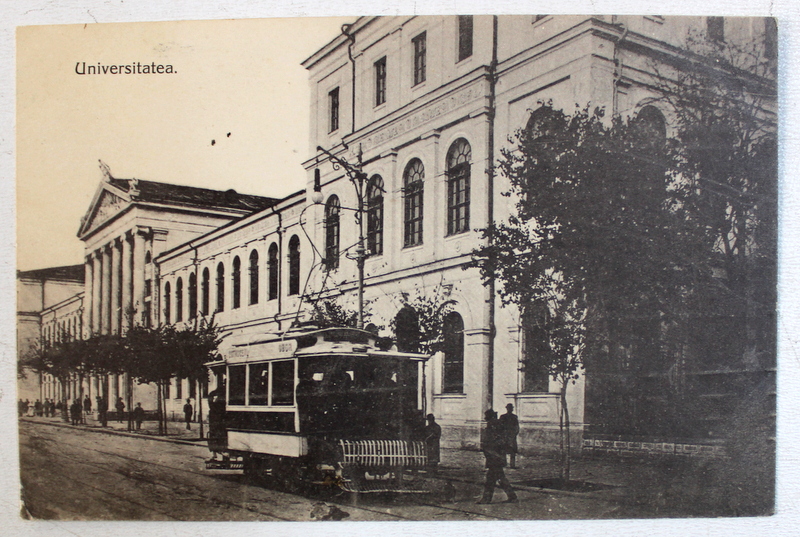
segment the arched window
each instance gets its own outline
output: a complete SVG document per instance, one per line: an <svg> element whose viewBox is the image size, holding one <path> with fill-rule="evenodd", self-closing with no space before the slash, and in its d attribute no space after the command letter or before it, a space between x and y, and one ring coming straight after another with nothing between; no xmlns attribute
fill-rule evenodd
<svg viewBox="0 0 800 537"><path fill-rule="evenodd" d="M383 253L383 217L384 211L383 202L384 184L381 175L375 175L369 181L366 194L367 202L367 251L368 255L379 255Z"/></svg>
<svg viewBox="0 0 800 537"><path fill-rule="evenodd" d="M216 299L217 297L216 311L220 312L224 311L224 307L225 285L225 270L224 265L221 261L217 266L217 270L216 287L217 292Z"/></svg>
<svg viewBox="0 0 800 537"><path fill-rule="evenodd" d="M640 110L633 121L635 131L639 139L644 145L652 147L662 147L666 140L666 121L661 111L656 107L652 105L646 105Z"/></svg>
<svg viewBox="0 0 800 537"><path fill-rule="evenodd" d="M471 147L465 139L461 138L453 143L448 152L446 161L447 167L447 234L451 235L464 232L469 230L470 175Z"/></svg>
<svg viewBox="0 0 800 537"><path fill-rule="evenodd" d="M413 159L406 167L403 177L404 183L404 247L414 246L422 243L423 235L423 200L424 178L424 167L422 163L419 159Z"/></svg>
<svg viewBox="0 0 800 537"><path fill-rule="evenodd" d="M241 262L238 256L236 256L233 261L232 280L232 309L240 308L241 275Z"/></svg>
<svg viewBox="0 0 800 537"><path fill-rule="evenodd" d="M165 325L171 323L171 287L169 282L166 282L164 289L164 301L163 316Z"/></svg>
<svg viewBox="0 0 800 537"><path fill-rule="evenodd" d="M548 333L546 325L548 313L545 308L538 308L530 307L522 316L522 325L521 329L522 339L522 361L521 365L522 375L522 392L547 392L549 388L549 366L547 359L550 350Z"/></svg>
<svg viewBox="0 0 800 537"><path fill-rule="evenodd" d="M210 272L208 268L204 268L202 275L202 284L201 282L202 290L202 313L204 316L208 316L210 312Z"/></svg>
<svg viewBox="0 0 800 537"><path fill-rule="evenodd" d="M452 312L445 317L443 324L443 348L444 352L443 369L443 384L442 389L443 393L463 393L464 389L464 326L462 318L458 313Z"/></svg>
<svg viewBox="0 0 800 537"><path fill-rule="evenodd" d="M325 209L325 260L327 269L334 269L338 267L339 261L340 229L340 203L337 196L333 195L327 201Z"/></svg>
<svg viewBox="0 0 800 537"><path fill-rule="evenodd" d="M268 275L268 300L273 300L278 298L279 288L279 253L277 244L273 242L270 246L268 252L268 259L267 263Z"/></svg>
<svg viewBox="0 0 800 537"><path fill-rule="evenodd" d="M195 318L197 313L197 277L195 271L189 275L188 293L189 305L188 319L191 320Z"/></svg>
<svg viewBox="0 0 800 537"><path fill-rule="evenodd" d="M183 319L183 282L182 278L178 278L176 282L175 294L175 298L176 322L181 322Z"/></svg>
<svg viewBox="0 0 800 537"><path fill-rule="evenodd" d="M259 299L258 295L259 293L259 258L257 250L253 250L250 255L249 260L249 287L250 291L249 296L249 304L252 305L257 304Z"/></svg>
<svg viewBox="0 0 800 537"><path fill-rule="evenodd" d="M420 333L418 314L411 306L405 305L399 311L395 317L394 321L395 327L395 336L397 348L401 352L415 352L419 351Z"/></svg>
<svg viewBox="0 0 800 537"><path fill-rule="evenodd" d="M145 255L145 264L150 264L152 261L152 256L150 251L147 251Z"/></svg>
<svg viewBox="0 0 800 537"><path fill-rule="evenodd" d="M289 284L288 295L296 295L300 293L300 241L297 235L293 235L289 242Z"/></svg>

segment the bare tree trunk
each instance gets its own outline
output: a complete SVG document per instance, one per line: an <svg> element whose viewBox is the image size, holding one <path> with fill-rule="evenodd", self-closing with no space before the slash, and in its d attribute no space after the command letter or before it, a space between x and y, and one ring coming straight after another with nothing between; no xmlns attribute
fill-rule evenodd
<svg viewBox="0 0 800 537"><path fill-rule="evenodd" d="M165 434L164 431L164 422L163 424L164 417L162 409L162 385L161 381L156 381L157 393L157 406L158 410L157 414L158 422L158 434L161 435Z"/></svg>
<svg viewBox="0 0 800 537"><path fill-rule="evenodd" d="M200 441L204 438L203 413L203 407L202 403L204 396L204 389L205 381L201 380L198 383L198 399L197 397L198 404L199 436Z"/></svg>
<svg viewBox="0 0 800 537"><path fill-rule="evenodd" d="M571 449L570 438L570 431L569 414L566 397L567 387L567 382L563 382L561 389L561 406L560 421L562 437L561 441L562 457L562 478L565 482L570 480Z"/></svg>
<svg viewBox="0 0 800 537"><path fill-rule="evenodd" d="M133 423L133 403L132 384L132 380L129 374L125 373L124 376L125 378L127 406L128 410L128 431L130 432L134 430Z"/></svg>

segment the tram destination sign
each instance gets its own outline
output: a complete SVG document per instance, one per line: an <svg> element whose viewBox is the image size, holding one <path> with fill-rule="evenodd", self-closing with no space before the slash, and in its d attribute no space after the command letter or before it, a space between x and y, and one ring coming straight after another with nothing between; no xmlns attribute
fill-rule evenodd
<svg viewBox="0 0 800 537"><path fill-rule="evenodd" d="M285 358L292 357L297 347L297 341L293 339L289 340L274 341L233 348L227 354L227 359L228 363L242 363L272 359Z"/></svg>

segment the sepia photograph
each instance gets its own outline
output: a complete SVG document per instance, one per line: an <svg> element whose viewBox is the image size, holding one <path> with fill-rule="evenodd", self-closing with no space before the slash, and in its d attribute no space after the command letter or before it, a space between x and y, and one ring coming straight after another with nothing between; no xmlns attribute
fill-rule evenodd
<svg viewBox="0 0 800 537"><path fill-rule="evenodd" d="M771 16L396 14L392 15L19 25L16 29L16 290L16 403L19 456L19 517L28 523L80 521L361 522L601 520L774 517L776 510L779 236L779 19Z"/></svg>

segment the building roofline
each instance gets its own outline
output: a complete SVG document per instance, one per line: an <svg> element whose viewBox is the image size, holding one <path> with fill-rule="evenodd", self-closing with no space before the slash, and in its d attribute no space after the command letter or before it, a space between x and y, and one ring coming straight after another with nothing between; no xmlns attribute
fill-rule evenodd
<svg viewBox="0 0 800 537"><path fill-rule="evenodd" d="M301 65L307 69L309 69L347 41L347 38L342 32L303 61ZM379 16L361 16L354 21L351 25L351 29L357 32L372 22L382 17Z"/></svg>
<svg viewBox="0 0 800 537"><path fill-rule="evenodd" d="M84 264L77 265L71 265L52 267L48 267L24 271L17 270L17 279L53 280L75 282L85 282Z"/></svg>
<svg viewBox="0 0 800 537"><path fill-rule="evenodd" d="M251 218L255 221L278 213L305 200L306 189L301 189L283 198L273 205L261 210L231 221L204 234L176 246L169 250L163 252L154 258L155 263L160 264L181 254L194 248L212 241L219 236L223 236L232 230L238 225L244 227L251 223L245 221ZM299 198L294 200L291 198Z"/></svg>

